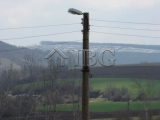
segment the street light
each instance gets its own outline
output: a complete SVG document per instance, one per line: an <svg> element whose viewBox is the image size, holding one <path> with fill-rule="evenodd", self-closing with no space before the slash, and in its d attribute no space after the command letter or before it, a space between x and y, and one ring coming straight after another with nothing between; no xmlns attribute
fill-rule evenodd
<svg viewBox="0 0 160 120"><path fill-rule="evenodd" d="M80 11L76 9L72 8L71 8L67 11L70 13L76 15L74 14L78 15L82 15L83 13Z"/></svg>
<svg viewBox="0 0 160 120"><path fill-rule="evenodd" d="M82 71L83 75L82 86L82 120L89 120L89 76L90 78L89 71L89 13L83 13L80 11L73 8L71 8L67 11L70 13L76 15L83 15L83 19L81 20L83 20L82 25L83 23L83 66Z"/></svg>

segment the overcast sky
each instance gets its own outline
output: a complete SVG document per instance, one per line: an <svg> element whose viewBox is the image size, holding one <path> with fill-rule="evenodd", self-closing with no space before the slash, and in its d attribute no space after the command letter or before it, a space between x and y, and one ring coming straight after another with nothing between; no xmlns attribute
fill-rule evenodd
<svg viewBox="0 0 160 120"><path fill-rule="evenodd" d="M72 15L67 12L69 8L75 8L84 12L90 12L90 19L95 19L113 21L131 22L146 23L160 24L160 0L0 0L0 29L7 28L28 27L48 25L64 24L77 23L81 23L82 16ZM77 24L73 25L63 26L40 28L30 29L22 29L0 30L0 39L16 38L30 36L48 34L60 33L64 32L79 31L74 33L60 35L56 35L45 37L34 38L11 40L5 40L5 42L15 45L20 46L25 46L37 44L41 41L67 41L82 40L82 34L81 32L82 28L82 24ZM125 36L117 35L103 34L90 32L90 42L117 43L141 44L156 45L160 45L160 38L149 38ZM160 31L154 31L134 30L96 27L91 26L89 31L95 31L100 32L120 34L134 35L145 36L160 37ZM160 25L133 24L127 24L121 23L96 21L90 20L90 25L105 26L115 27L126 28L147 29L160 30Z"/></svg>

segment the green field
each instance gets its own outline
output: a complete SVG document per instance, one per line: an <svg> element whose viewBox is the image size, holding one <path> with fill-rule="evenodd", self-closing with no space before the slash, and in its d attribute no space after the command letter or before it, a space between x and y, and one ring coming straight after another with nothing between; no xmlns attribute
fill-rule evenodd
<svg viewBox="0 0 160 120"><path fill-rule="evenodd" d="M93 120L116 120L113 118L106 118L104 119L90 119ZM132 119L130 120L140 120L142 118L136 117L131 117ZM159 116L153 116L152 120L156 120L160 118Z"/></svg>
<svg viewBox="0 0 160 120"><path fill-rule="evenodd" d="M113 84L117 87L122 88L120 87L124 87L128 88L128 89L131 94L131 95L136 96L138 94L136 89L133 89L133 83L131 79L132 78L91 78L90 80L90 84L93 88L95 90L99 90L104 91L107 86L107 85L112 84L113 86ZM43 85L43 82L33 82L35 83L31 83L18 85L15 87L22 87L23 89L30 88L30 87L33 88L33 89ZM155 85L154 88L153 92L155 96L156 95L160 92L160 80L154 80ZM59 80L61 79L57 80L59 81L60 84L61 82L61 81L65 82L68 80ZM77 79L75 80L78 85L80 79ZM147 80L143 80L143 84L145 84L145 81Z"/></svg>
<svg viewBox="0 0 160 120"><path fill-rule="evenodd" d="M120 110L126 110L127 108L127 102L111 102L101 101L99 102L90 102L90 112L112 112ZM137 101L135 102L130 102L130 110L143 110L143 102ZM60 111L73 111L73 107L72 106L74 105L70 104L60 104L62 105L58 105L57 110ZM150 104L150 109L160 109L160 101L151 101ZM44 107L38 107L37 110L44 110ZM52 110L52 107L48 107L50 106L46 107L46 110Z"/></svg>
<svg viewBox="0 0 160 120"><path fill-rule="evenodd" d="M138 94L137 90L132 88L133 84L133 81L132 83L131 78L91 78L90 80L90 84L93 88L95 90L100 90L103 92L107 86L108 85L113 84L117 87L122 88L120 87L124 87L128 88L128 89L131 94L132 95L136 97ZM97 100L99 101L90 101L90 112L110 112L120 110L126 110L127 108L127 102L111 102L101 101ZM31 85L33 89L37 87L43 86L43 82L33 82L35 83L31 83L20 85L15 86L18 87L22 87L23 89L30 88ZM138 101L134 102L130 102L130 110L141 110L143 109L143 105L142 102ZM72 104L61 104L60 106L59 104L57 110L60 111L73 111ZM154 95L158 95L160 91L160 80L154 80L155 85L154 86ZM150 103L150 109L160 109L160 101L153 101L151 102ZM64 83L68 81L67 80L58 80L59 82L57 83L62 83L61 81ZM41 107L37 107L37 110L44 110L44 109L44 107L40 106ZM47 110L52 110L52 106L49 107L49 106L45 108ZM76 79L75 81L78 85L80 79ZM147 80L143 80L143 85L145 85L146 81Z"/></svg>
<svg viewBox="0 0 160 120"><path fill-rule="evenodd" d="M124 87L122 86L129 87L133 84L132 83L130 78L92 78L91 80L90 78L90 83L94 89L99 89L103 91L104 91L107 85L110 84L114 84L118 87Z"/></svg>
<svg viewBox="0 0 160 120"><path fill-rule="evenodd" d="M113 86L113 84L117 87L122 88L120 87L124 87L128 88L128 89L131 94L132 95L136 96L138 93L136 89L133 89L133 83L131 78L92 78L91 80L90 78L90 83L93 88L94 89L98 89L102 91L104 91L107 86L107 85L112 84ZM157 95L160 91L160 86L159 88L160 84L160 80L153 80L154 82L154 87L153 91L154 95ZM143 80L143 85L145 85L145 81L147 80L143 79L142 82Z"/></svg>

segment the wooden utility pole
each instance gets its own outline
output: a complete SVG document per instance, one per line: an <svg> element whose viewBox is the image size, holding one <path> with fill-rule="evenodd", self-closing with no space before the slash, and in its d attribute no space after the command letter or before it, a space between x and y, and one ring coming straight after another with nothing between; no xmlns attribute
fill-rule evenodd
<svg viewBox="0 0 160 120"><path fill-rule="evenodd" d="M83 25L83 67L82 71L83 73L82 88L82 120L89 120L89 13L83 13L83 23L82 21Z"/></svg>

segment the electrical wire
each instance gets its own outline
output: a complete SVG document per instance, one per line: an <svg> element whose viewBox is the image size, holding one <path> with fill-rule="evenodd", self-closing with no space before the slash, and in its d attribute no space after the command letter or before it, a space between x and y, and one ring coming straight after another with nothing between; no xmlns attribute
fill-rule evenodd
<svg viewBox="0 0 160 120"><path fill-rule="evenodd" d="M58 43L46 45L32 46L25 47L12 49L4 50L0 50L0 52L7 52L12 51L23 50L31 48L42 48L43 47L56 45L63 44L71 42L83 41L81 40L73 40L75 41L70 41Z"/></svg>
<svg viewBox="0 0 160 120"><path fill-rule="evenodd" d="M95 25L91 25L89 26L97 27L110 28L123 29L136 30L140 30L144 31L142 30L147 31L160 31L160 30L148 29L143 29L131 28L120 27L108 26L99 26Z"/></svg>
<svg viewBox="0 0 160 120"><path fill-rule="evenodd" d="M79 31L75 31L67 32L58 33L48 34L42 35L28 36L24 37L12 38L0 39L0 41L4 40L2 41L6 40L10 40L21 39L31 38L40 37L51 36L55 35L66 34L71 33L80 32L80 29Z"/></svg>
<svg viewBox="0 0 160 120"><path fill-rule="evenodd" d="M74 25L79 24L81 23L71 23L69 24L63 24L51 25L47 25L39 26L35 26L31 27L33 26L28 27L24 27L10 28L1 28L0 30L4 30L17 29L28 29L37 28L50 27L63 26L70 25Z"/></svg>
<svg viewBox="0 0 160 120"><path fill-rule="evenodd" d="M115 35L126 36L139 37L152 38L160 38L160 37L151 36L147 36L137 35L127 34L113 33L102 32L96 31L89 31L95 33L108 34Z"/></svg>
<svg viewBox="0 0 160 120"><path fill-rule="evenodd" d="M159 23L145 23L139 22L141 23L137 22L133 22L121 21L113 21L105 20L93 19L89 19L93 21L106 22L111 22L116 23L129 24L138 24L151 25L160 25Z"/></svg>

